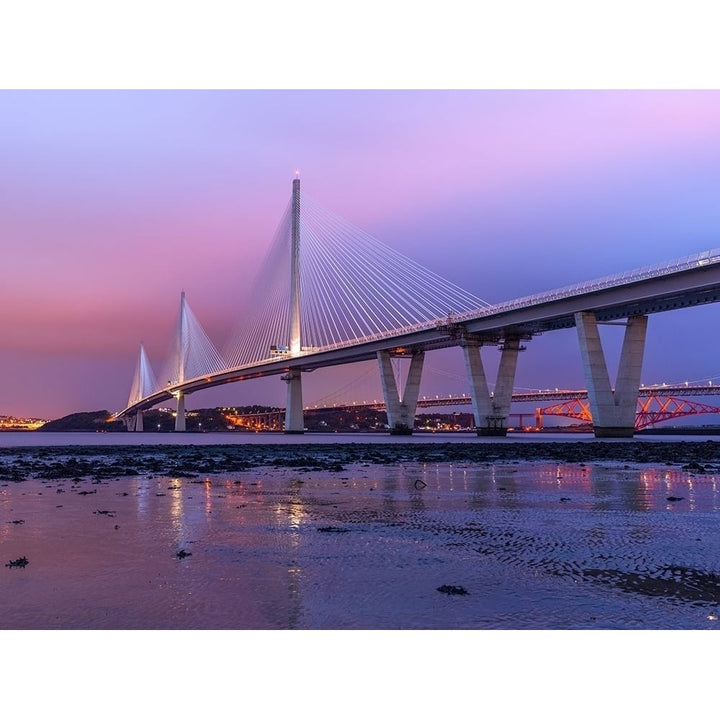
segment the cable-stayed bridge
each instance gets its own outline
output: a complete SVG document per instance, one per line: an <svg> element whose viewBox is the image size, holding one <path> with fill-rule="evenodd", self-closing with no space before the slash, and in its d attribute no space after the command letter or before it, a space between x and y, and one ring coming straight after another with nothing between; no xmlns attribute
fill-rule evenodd
<svg viewBox="0 0 720 720"><path fill-rule="evenodd" d="M425 352L457 345L463 349L475 424L479 435L505 435L519 354L535 334L576 326L595 434L599 437L625 437L633 435L648 318L651 314L720 300L720 250L712 250L693 256L494 305L485 302L410 260L301 195L299 178L292 182L292 196L252 291L254 311L243 319L224 348L217 349L196 319L182 293L173 346L158 379L155 375L142 345L127 407L115 415L126 419L129 429L142 430L142 411L173 397L177 402L176 430L185 431L184 396L210 387L278 374L287 384L285 432L303 432L302 374L321 368L370 360L377 360L390 432L403 435L412 431ZM604 323L625 326L616 384L611 383L597 325ZM500 347L501 355L494 391L490 394L480 349L487 345ZM392 359L408 359L407 375L398 377Z"/></svg>

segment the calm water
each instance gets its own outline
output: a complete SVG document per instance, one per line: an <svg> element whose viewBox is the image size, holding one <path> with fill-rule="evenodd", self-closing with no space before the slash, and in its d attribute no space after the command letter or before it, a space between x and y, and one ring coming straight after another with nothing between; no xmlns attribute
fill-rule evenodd
<svg viewBox="0 0 720 720"><path fill-rule="evenodd" d="M339 473L263 467L227 476L184 478L142 476L102 481L64 479L0 484L0 628L346 628L350 629L717 628L720 609L720 478L661 467L606 463L581 465L537 463L352 466ZM4 566L22 556L30 561L25 568ZM463 588L465 595L440 592L442 586Z"/></svg>

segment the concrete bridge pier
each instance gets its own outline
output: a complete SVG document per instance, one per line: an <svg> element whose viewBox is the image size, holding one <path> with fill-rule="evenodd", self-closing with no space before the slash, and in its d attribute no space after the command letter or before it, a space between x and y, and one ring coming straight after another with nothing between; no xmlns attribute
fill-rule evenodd
<svg viewBox="0 0 720 720"><path fill-rule="evenodd" d="M287 395L285 421L285 425L284 430L285 434L300 434L304 433L304 422L302 398L301 370L297 369L292 369L281 378L287 383Z"/></svg>
<svg viewBox="0 0 720 720"><path fill-rule="evenodd" d="M405 387L401 398L392 365L392 357L390 351L378 351L377 355L380 369L381 380L387 415L389 430L391 435L411 435L413 430L415 416L417 405L422 368L424 361L424 350L412 354Z"/></svg>
<svg viewBox="0 0 720 720"><path fill-rule="evenodd" d="M504 340L501 351L502 352L494 394L490 395L480 352L481 345L480 341L468 340L463 347L467 372L470 382L474 419L478 436L506 436L518 356L521 349L519 337L509 337Z"/></svg>
<svg viewBox="0 0 720 720"><path fill-rule="evenodd" d="M184 395L181 391L176 394L177 402L177 408L175 422L175 432L186 432L185 404Z"/></svg>
<svg viewBox="0 0 720 720"><path fill-rule="evenodd" d="M141 410L135 414L129 415L124 416L123 421L128 432L143 432L143 414Z"/></svg>
<svg viewBox="0 0 720 720"><path fill-rule="evenodd" d="M577 329L590 408L593 420L595 438L611 438L632 437L634 433L636 411L647 325L647 315L632 316L627 320L621 352L615 391L611 388L607 366L599 334L597 320L593 312L582 312L574 314Z"/></svg>
<svg viewBox="0 0 720 720"><path fill-rule="evenodd" d="M134 430L134 417L129 415L125 415L122 419L126 429L126 431L131 432Z"/></svg>

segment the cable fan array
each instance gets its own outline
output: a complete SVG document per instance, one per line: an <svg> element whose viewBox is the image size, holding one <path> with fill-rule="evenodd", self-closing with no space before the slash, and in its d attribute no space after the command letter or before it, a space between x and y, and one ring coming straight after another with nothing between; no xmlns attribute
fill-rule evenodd
<svg viewBox="0 0 720 720"><path fill-rule="evenodd" d="M435 274L303 196L299 219L300 239L299 266L302 351L326 349L405 332L409 329L425 327L453 316L489 308L489 304ZM142 344L129 401L129 406L165 387L224 370L265 362L288 353L290 333L290 295L292 206L289 202L261 268L252 286L250 296L253 309L236 329L222 353L217 350L190 309L183 292L171 349L158 381L155 377Z"/></svg>
<svg viewBox="0 0 720 720"><path fill-rule="evenodd" d="M151 366L146 351L142 342L140 345L140 353L132 383L128 402L128 406L140 401L157 390L158 383Z"/></svg>
<svg viewBox="0 0 720 720"><path fill-rule="evenodd" d="M303 195L300 213L300 306L302 347L306 350L325 349L404 332L409 328L427 325L456 315L491 307L488 303L430 271L351 224L334 215ZM289 204L265 262L251 292L256 312L234 332L224 354L231 367L257 363L286 348L289 337L291 209Z"/></svg>
<svg viewBox="0 0 720 720"><path fill-rule="evenodd" d="M173 338L173 345L167 361L160 376L160 383L166 379L168 385L174 385L189 379L225 369L226 364L190 308L183 292L181 296L180 308Z"/></svg>

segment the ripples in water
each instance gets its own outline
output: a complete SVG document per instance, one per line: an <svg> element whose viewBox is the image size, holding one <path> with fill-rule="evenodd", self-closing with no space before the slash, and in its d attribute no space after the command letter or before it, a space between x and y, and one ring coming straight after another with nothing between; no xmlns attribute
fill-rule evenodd
<svg viewBox="0 0 720 720"><path fill-rule="evenodd" d="M621 465L562 465L543 463L460 465L411 463L398 466L355 466L340 473L261 468L220 478L140 477L94 481L79 479L36 480L0 486L0 548L2 564L26 555L27 567L1 567L2 627L253 628L712 628L720 601L720 542L717 531L718 490L715 476L667 468ZM442 587L461 588L464 592L438 592Z"/></svg>

